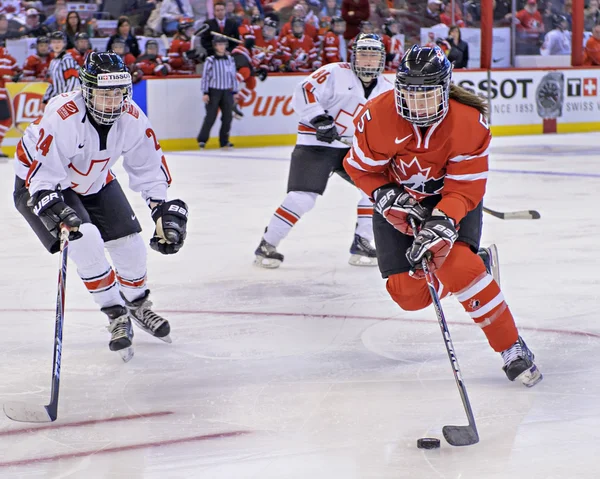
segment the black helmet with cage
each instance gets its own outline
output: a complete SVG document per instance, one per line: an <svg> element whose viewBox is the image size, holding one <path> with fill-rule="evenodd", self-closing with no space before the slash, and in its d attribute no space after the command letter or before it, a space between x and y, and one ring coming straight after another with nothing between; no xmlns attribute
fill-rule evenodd
<svg viewBox="0 0 600 479"><path fill-rule="evenodd" d="M102 53L92 52L86 57L84 64L80 70L79 75L83 97L89 114L98 124L110 125L117 121L127 110L132 97L132 78L121 56L113 52L106 52Z"/></svg>
<svg viewBox="0 0 600 479"><path fill-rule="evenodd" d="M443 119L447 113L449 104L449 98L452 70L452 66L440 47L422 47L418 45L413 45L402 58L396 74L395 85L395 100L398 114L414 125L421 127L427 127Z"/></svg>
<svg viewBox="0 0 600 479"><path fill-rule="evenodd" d="M300 38L304 35L305 29L305 22L303 18L297 17L293 17L291 21L291 29L293 34L296 38Z"/></svg>
<svg viewBox="0 0 600 479"><path fill-rule="evenodd" d="M374 25L369 21L365 20L360 22L360 33L367 34L373 34L375 31Z"/></svg>
<svg viewBox="0 0 600 479"><path fill-rule="evenodd" d="M36 50L38 55L44 57L48 55L49 53L49 41L50 43L49 37L45 35L40 35L36 40Z"/></svg>
<svg viewBox="0 0 600 479"><path fill-rule="evenodd" d="M390 17L386 19L385 20L383 26L385 35L391 37L395 35L400 33L400 23L394 17Z"/></svg>
<svg viewBox="0 0 600 479"><path fill-rule="evenodd" d="M86 32L78 32L74 38L74 44L76 49L81 53L87 52L91 47L89 36Z"/></svg>
<svg viewBox="0 0 600 479"><path fill-rule="evenodd" d="M340 16L335 16L331 18L330 27L332 32L336 34L342 34L345 32L346 28L346 23L344 19Z"/></svg>
<svg viewBox="0 0 600 479"><path fill-rule="evenodd" d="M179 34L187 39L191 38L192 32L194 25L194 21L192 18L184 17L179 20L177 28Z"/></svg>
<svg viewBox="0 0 600 479"><path fill-rule="evenodd" d="M385 66L385 60L386 56L385 47L379 35L375 34L368 34L360 33L356 38L352 46L351 61L351 66L352 70L362 82L366 83L370 82L383 73Z"/></svg>

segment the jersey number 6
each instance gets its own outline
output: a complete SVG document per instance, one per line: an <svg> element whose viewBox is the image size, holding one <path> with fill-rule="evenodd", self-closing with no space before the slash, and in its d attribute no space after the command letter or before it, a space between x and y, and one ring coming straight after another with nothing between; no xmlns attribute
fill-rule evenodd
<svg viewBox="0 0 600 479"><path fill-rule="evenodd" d="M365 122L371 120L371 117L370 110L368 109L364 111L364 112L360 117L360 118L357 124L357 130L362 133L364 130Z"/></svg>

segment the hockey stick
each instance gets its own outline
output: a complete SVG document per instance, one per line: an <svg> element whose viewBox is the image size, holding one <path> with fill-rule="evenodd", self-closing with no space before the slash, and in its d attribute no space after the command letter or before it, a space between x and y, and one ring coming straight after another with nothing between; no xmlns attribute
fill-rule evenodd
<svg viewBox="0 0 600 479"><path fill-rule="evenodd" d="M539 212L535 210L526 210L511 212L500 212L489 209L484 206L483 209L484 212L489 214L500 219L540 219L541 216Z"/></svg>
<svg viewBox="0 0 600 479"><path fill-rule="evenodd" d="M455 379L469 424L465 426L445 425L442 429L443 436L449 444L455 446L466 446L475 444L479 442L479 438L473 413L460 369L439 297L435 287L435 283L433 275L429 269L427 260L425 257L422 262L422 267L425 274L426 280L438 321L443 337L449 359L451 364ZM415 220L411 219L411 224L413 231L417 231Z"/></svg>
<svg viewBox="0 0 600 479"><path fill-rule="evenodd" d="M66 281L68 251L69 239L69 230L63 227L60 232L60 267L58 277L58 285L56 311L55 326L53 367L50 403L47 405L41 405L18 402L9 402L4 404L4 411L7 417L15 421L41 423L52 422L57 419L58 400L59 394L61 362L62 348L62 339L64 316Z"/></svg>

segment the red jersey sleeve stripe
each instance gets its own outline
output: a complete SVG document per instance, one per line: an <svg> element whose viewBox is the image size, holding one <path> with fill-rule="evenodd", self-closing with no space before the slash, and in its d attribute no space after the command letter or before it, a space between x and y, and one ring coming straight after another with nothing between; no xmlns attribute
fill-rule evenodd
<svg viewBox="0 0 600 479"><path fill-rule="evenodd" d="M352 149L356 155L356 159L360 161L362 164L375 167L382 166L388 164L390 160L389 158L382 160L376 160L366 156L360 147L356 138L354 135Z"/></svg>

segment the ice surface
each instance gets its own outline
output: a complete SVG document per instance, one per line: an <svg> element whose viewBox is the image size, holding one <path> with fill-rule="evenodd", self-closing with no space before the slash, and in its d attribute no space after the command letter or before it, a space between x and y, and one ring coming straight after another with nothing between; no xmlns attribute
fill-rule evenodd
<svg viewBox="0 0 600 479"><path fill-rule="evenodd" d="M149 250L149 279L155 308L171 320L173 344L166 344L136 329L134 360L125 365L107 346L106 322L69 264L59 420L48 428L18 424L0 417L0 478L236 478L307 478L316 479L411 478L502 479L512 477L543 478L597 478L600 434L600 324L598 320L600 160L596 133L588 134L494 139L486 205L497 210L538 209L543 218L536 221L505 221L485 216L484 243L494 242L499 246L503 289L526 340L535 353L545 380L531 390L507 381L501 369L502 361L452 297L443 303L480 432L480 444L456 449L444 442L438 451L417 450L417 437L440 437L443 424L467 424L433 310L405 314L389 298L377 270L347 265L355 218L357 192L335 176L324 195L279 248L287 257L279 270L263 270L252 266L253 254L268 219L284 197L290 147L167 154L174 182L169 195L182 198L190 205L189 238L179 255L163 256ZM49 396L58 258L47 254L12 205L13 165L5 163L0 181L5 200L0 205L3 228L1 293L1 401L24 400L46 404ZM129 194L148 240L153 229L149 212L138 195ZM125 188L128 181L121 169L116 172Z"/></svg>

